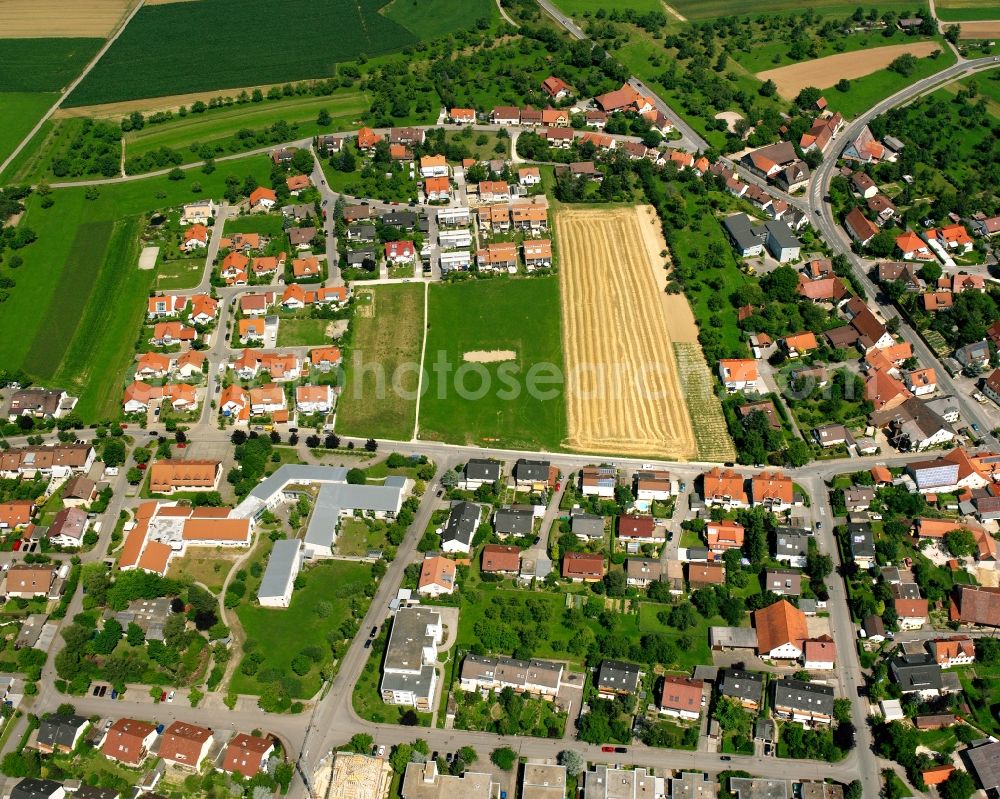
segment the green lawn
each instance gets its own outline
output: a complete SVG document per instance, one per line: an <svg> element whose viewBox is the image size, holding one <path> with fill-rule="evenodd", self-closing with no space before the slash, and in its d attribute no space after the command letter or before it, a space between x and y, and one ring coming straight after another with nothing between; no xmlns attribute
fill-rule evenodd
<svg viewBox="0 0 1000 799"><path fill-rule="evenodd" d="M186 160L197 160L192 151L199 145L220 143L225 147L225 142L239 131L245 129L258 130L283 120L293 127L293 138L301 138L340 129L353 129L360 114L367 110L369 103L367 95L359 91L348 91L337 95L318 97L308 95L258 103L247 103L224 109L211 109L201 114L189 114L161 124L148 125L141 130L127 134L125 140L126 156L137 156L164 147L185 151ZM317 114L324 109L333 117L331 124L322 128L316 124Z"/></svg>
<svg viewBox="0 0 1000 799"><path fill-rule="evenodd" d="M427 351L425 369L430 379L421 401L420 437L454 443L526 448L558 449L566 433L563 387L558 284L555 276L525 279L498 278L432 285L430 292ZM469 351L512 350L515 360L499 363L464 365L463 355ZM556 380L539 381L531 391L534 374L559 375Z"/></svg>
<svg viewBox="0 0 1000 799"><path fill-rule="evenodd" d="M325 335L326 327L330 324L328 320L308 318L281 318L278 329L277 346L282 347L320 345L329 343L329 339Z"/></svg>
<svg viewBox="0 0 1000 799"><path fill-rule="evenodd" d="M172 182L163 177L100 187L96 199L87 199L83 187L53 190L54 206L42 209L39 195L29 197L23 224L36 232L38 240L19 251L25 263L15 271L0 265L0 272L17 281L0 314L0 363L13 370L24 369L30 377L45 384L59 385L82 397L76 410L89 422L118 414L122 376L131 359L136 335L155 272L137 270L139 236L144 228L143 215L194 199L190 178ZM232 162L208 176L197 173L203 196L221 196L227 174L255 175L259 181L267 180L267 159L247 159Z"/></svg>
<svg viewBox="0 0 1000 799"><path fill-rule="evenodd" d="M395 284L356 289L356 309L350 332L350 341L345 347L346 386L338 401L337 429L340 434L408 440L412 437L416 403L417 369L419 365L423 331L424 286L416 284Z"/></svg>
<svg viewBox="0 0 1000 799"><path fill-rule="evenodd" d="M885 36L882 31L859 33L819 40L814 59L836 54L899 44L910 44L916 41L923 41L926 37L911 36L898 29L893 29L890 36ZM770 42L755 42L748 52L736 50L735 60L753 74L796 62L788 55L789 47L787 41L775 40Z"/></svg>
<svg viewBox="0 0 1000 799"><path fill-rule="evenodd" d="M194 288L200 283L205 267L205 258L177 258L169 260L163 260L161 251L155 271L155 289L160 290L173 290Z"/></svg>
<svg viewBox="0 0 1000 799"><path fill-rule="evenodd" d="M337 539L337 553L341 555L356 556L362 556L372 549L382 549L386 544L385 532L386 524L380 521L350 518L343 521Z"/></svg>
<svg viewBox="0 0 1000 799"><path fill-rule="evenodd" d="M0 96L0 117L3 121L0 131L0 163L5 159L28 133L49 107L55 102L57 95L52 93L36 92L2 92Z"/></svg>
<svg viewBox="0 0 1000 799"><path fill-rule="evenodd" d="M697 665L711 662L711 653L708 646L708 627L712 624L725 624L720 618L707 621L698 616L699 622L697 626L682 632L661 622L657 617L660 612L665 610L669 611L669 605L647 602L642 602L639 606L639 629L641 633L661 633L667 635L674 643L678 661L674 664L664 664L687 670Z"/></svg>
<svg viewBox="0 0 1000 799"><path fill-rule="evenodd" d="M230 688L238 693L258 695L264 687L258 680L263 671L276 670L281 676L292 675L291 662L307 645L318 644L322 649L324 658L305 675L299 678L300 688L292 698L304 699L312 696L319 690L321 683L319 670L330 661L330 649L326 642L328 634L337 629L351 614L352 599L363 595L364 586L371 580L371 568L366 564L327 560L303 571L304 586L295 589L290 606L285 609L264 608L248 603L241 604L236 611L248 639L256 642L255 650L264 656L256 675L251 677L236 669ZM330 611L325 617L316 611L320 602L328 603L324 607Z"/></svg>

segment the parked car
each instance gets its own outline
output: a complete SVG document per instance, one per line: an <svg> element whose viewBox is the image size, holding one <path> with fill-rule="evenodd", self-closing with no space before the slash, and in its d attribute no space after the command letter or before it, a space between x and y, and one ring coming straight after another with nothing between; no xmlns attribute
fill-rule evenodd
<svg viewBox="0 0 1000 799"><path fill-rule="evenodd" d="M615 753L623 754L628 752L627 748L622 746L619 746L614 749Z"/></svg>
<svg viewBox="0 0 1000 799"><path fill-rule="evenodd" d="M601 751L604 752L613 752L615 751L615 747L607 745L605 745L601 747Z"/></svg>
<svg viewBox="0 0 1000 799"><path fill-rule="evenodd" d="M171 690L167 697L167 701L168 703L173 702L175 695L175 691Z"/></svg>

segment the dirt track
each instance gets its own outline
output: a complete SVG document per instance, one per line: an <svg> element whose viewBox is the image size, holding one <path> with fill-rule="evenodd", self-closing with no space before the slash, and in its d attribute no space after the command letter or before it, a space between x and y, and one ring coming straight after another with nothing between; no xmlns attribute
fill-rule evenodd
<svg viewBox="0 0 1000 799"><path fill-rule="evenodd" d="M134 4L135 0L27 0L0 0L0 30L4 38L73 37L107 37Z"/></svg>
<svg viewBox="0 0 1000 799"><path fill-rule="evenodd" d="M696 456L695 439L678 376L665 307L661 301L662 288L657 287L647 245L648 205L633 209L601 210L560 210L556 216L556 232L560 243L562 270L563 341L567 373L568 446L579 450L637 455L655 455L684 459Z"/></svg>
<svg viewBox="0 0 1000 799"><path fill-rule="evenodd" d="M762 81L773 80L777 86L778 93L787 99L793 99L803 88L811 86L823 89L834 85L841 79L856 79L885 68L900 55L909 53L920 58L942 48L939 43L931 41L918 41L912 43L880 47L838 54L760 72L755 76Z"/></svg>

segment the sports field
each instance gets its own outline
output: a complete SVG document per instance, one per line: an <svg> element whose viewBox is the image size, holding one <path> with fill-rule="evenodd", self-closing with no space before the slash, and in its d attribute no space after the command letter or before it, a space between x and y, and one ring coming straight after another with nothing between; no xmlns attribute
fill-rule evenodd
<svg viewBox="0 0 1000 799"><path fill-rule="evenodd" d="M187 156L185 160L198 160L187 148L220 143L225 148L225 142L241 130L261 130L282 119L294 128L293 138L305 138L323 132L358 127L359 115L368 109L369 99L363 92L351 92L329 97L296 97L285 100L237 105L227 109L213 109L201 114L191 114L125 134L126 157L138 156L162 147L180 150ZM317 114L325 109L332 118L331 125L322 128L316 124Z"/></svg>
<svg viewBox="0 0 1000 799"><path fill-rule="evenodd" d="M321 77L334 74L337 63L396 51L417 43L422 37L381 12L387 0L283 0L279 7L268 0L205 0L143 7L122 34L68 100L68 106L116 102L124 100ZM492 15L493 2L486 0L434 0L441 14L433 26L441 33L471 28L479 17ZM255 31L252 46L220 46L227 32Z"/></svg>
<svg viewBox="0 0 1000 799"><path fill-rule="evenodd" d="M920 58L942 49L942 45L935 41L918 41L910 43L893 45L828 56L757 73L756 77L762 81L772 80L777 85L778 93L789 99L794 98L803 88L811 86L823 89L833 86L841 79L853 80L886 68L899 56L908 53Z"/></svg>
<svg viewBox="0 0 1000 799"><path fill-rule="evenodd" d="M134 4L135 0L51 0L4 0L0 5L0 29L5 37L15 38L54 37L108 37Z"/></svg>
<svg viewBox="0 0 1000 799"><path fill-rule="evenodd" d="M427 385L420 404L420 438L472 445L552 450L562 446L565 436L565 391L563 382L558 279L553 277L523 279L497 278L431 285L425 367Z"/></svg>
<svg viewBox="0 0 1000 799"><path fill-rule="evenodd" d="M253 175L263 183L268 177L267 159L249 158L227 163L210 176L197 171L183 181L170 181L163 177L101 187L96 199L86 199L84 188L53 190L54 206L44 210L37 194L29 197L23 224L35 231L39 239L18 252L25 260L18 270L0 269L17 281L0 313L0 362L12 369L24 369L32 378L46 385L59 385L81 397L77 410L88 422L118 416L122 376L131 361L136 334L155 272L137 270L141 217L154 210L177 205L199 196L221 196L227 175ZM202 183L203 193L194 194L191 187L195 181Z"/></svg>
<svg viewBox="0 0 1000 799"><path fill-rule="evenodd" d="M585 451L692 458L698 452L678 374L666 311L651 267L658 255L645 227L649 221L640 216L644 208L613 209L560 210L556 216L556 228L562 251L563 338L568 378L567 387L568 446Z"/></svg>
<svg viewBox="0 0 1000 799"><path fill-rule="evenodd" d="M49 107L54 103L57 96L53 93L35 92L18 93L14 92L1 92L0 97L0 119L3 123L0 127L0 163L5 159L28 133Z"/></svg>
<svg viewBox="0 0 1000 799"><path fill-rule="evenodd" d="M423 333L424 286L416 284L396 284L354 288L357 306L350 333L351 342L344 355L346 385L338 401L336 424L338 434L409 440L413 434L416 406L417 373ZM402 391L393 390L394 374L396 386Z"/></svg>

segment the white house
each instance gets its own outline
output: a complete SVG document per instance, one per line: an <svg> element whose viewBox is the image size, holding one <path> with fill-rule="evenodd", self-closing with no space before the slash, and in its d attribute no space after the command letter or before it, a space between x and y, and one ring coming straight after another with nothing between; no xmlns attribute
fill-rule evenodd
<svg viewBox="0 0 1000 799"><path fill-rule="evenodd" d="M327 385L315 386L297 386L296 391L296 409L302 413L329 413L333 406L334 394L332 386Z"/></svg>
<svg viewBox="0 0 1000 799"><path fill-rule="evenodd" d="M443 642L443 629L439 612L428 607L414 606L399 609L394 617L384 660L380 690L384 703L412 707L421 712L430 712L437 681L437 647Z"/></svg>
<svg viewBox="0 0 1000 799"><path fill-rule="evenodd" d="M740 391L759 392L759 379L756 361L749 359L720 359L718 367L719 377L726 389L731 393Z"/></svg>
<svg viewBox="0 0 1000 799"><path fill-rule="evenodd" d="M280 539L274 543L258 592L258 601L263 607L287 608L290 603L294 582L301 568L302 560L301 540L295 539Z"/></svg>

